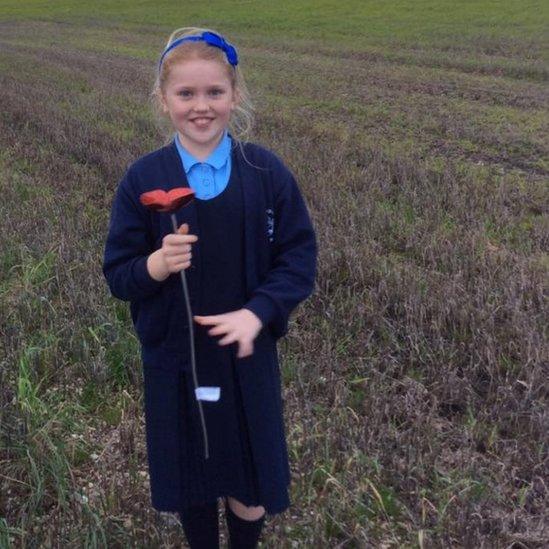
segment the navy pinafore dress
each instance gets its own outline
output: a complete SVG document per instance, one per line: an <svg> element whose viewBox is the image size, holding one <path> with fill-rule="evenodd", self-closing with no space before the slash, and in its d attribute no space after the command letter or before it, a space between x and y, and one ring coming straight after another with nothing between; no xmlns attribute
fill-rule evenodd
<svg viewBox="0 0 549 549"><path fill-rule="evenodd" d="M219 386L221 390L219 401L202 401L209 442L209 458L205 460L201 423L190 370L181 373L180 383L182 393L180 418L181 424L180 444L181 468L181 507L207 504L223 496L232 496L248 506L262 504L258 499L257 477L255 472L235 362L238 344L218 345L218 341L226 336L212 336L207 333L213 327L194 324L197 377L200 386ZM195 199L197 211L199 241L192 246L200 247L197 264L185 271L193 304L193 314L204 316L222 314L240 309L246 301L244 261L244 215L241 183L234 166L228 184L219 195L207 200Z"/></svg>

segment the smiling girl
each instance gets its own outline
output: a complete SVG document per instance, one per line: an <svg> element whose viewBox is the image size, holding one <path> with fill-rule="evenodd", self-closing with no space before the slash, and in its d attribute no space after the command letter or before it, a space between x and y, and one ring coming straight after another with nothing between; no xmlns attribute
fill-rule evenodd
<svg viewBox="0 0 549 549"><path fill-rule="evenodd" d="M259 145L241 140L253 118L236 48L218 34L207 29L185 28L171 34L159 61L153 96L157 112L170 124L170 143L136 160L127 170L115 193L102 268L113 296L130 302L132 318L140 342L143 362L147 450L153 507L159 511L178 512L190 547L219 548L217 500L223 498L231 548L249 548L257 545L266 514L279 514L290 506L288 491L290 473L284 423L277 340L287 332L290 313L313 292L317 258L317 240L306 205L293 175L276 155ZM192 310L199 313L194 317L197 372L200 384L220 387L220 398L204 402L204 412L210 436L210 457L204 459L196 397L191 384L187 318L178 274L185 268ZM172 233L168 216L143 208L138 196L153 189L190 187L195 191L195 200L177 212L178 234Z"/></svg>

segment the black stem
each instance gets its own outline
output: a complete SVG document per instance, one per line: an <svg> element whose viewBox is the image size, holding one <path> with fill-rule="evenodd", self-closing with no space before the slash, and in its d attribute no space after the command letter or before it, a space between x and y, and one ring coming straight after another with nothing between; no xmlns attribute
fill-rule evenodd
<svg viewBox="0 0 549 549"><path fill-rule="evenodd" d="M196 389L198 388L198 382L196 370L193 323L193 319L190 304L190 302L185 273L184 268L180 272L184 295L188 319L191 350L191 365L196 398L198 405L202 427L204 441L205 459L209 459L209 453L208 438L202 405L201 401L196 393ZM176 217L173 212L171 215L172 224L174 232L177 234L178 230Z"/></svg>

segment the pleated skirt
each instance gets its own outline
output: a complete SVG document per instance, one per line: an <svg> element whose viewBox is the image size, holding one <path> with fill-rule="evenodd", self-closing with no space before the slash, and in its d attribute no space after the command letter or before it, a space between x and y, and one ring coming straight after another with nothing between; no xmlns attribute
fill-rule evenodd
<svg viewBox="0 0 549 549"><path fill-rule="evenodd" d="M209 458L205 459L203 432L191 372L183 371L174 372L148 367L144 368L144 374L150 471L153 496L163 490L162 485L179 482L179 509L211 503L220 497L231 496L248 506L260 506L258 486L240 388L232 351L217 355L226 357L225 362L216 364L217 375L209 379L199 373L199 385L221 386L219 401L201 401L208 435Z"/></svg>

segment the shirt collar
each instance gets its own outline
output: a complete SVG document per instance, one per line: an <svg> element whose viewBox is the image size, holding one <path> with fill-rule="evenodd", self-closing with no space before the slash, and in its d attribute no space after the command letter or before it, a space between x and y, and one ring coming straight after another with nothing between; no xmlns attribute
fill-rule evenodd
<svg viewBox="0 0 549 549"><path fill-rule="evenodd" d="M197 164L206 163L216 169L219 169L225 165L229 157L231 148L231 140L226 129L220 142L217 146L204 161L198 160L185 149L181 144L177 132L174 138L176 146L182 161L185 172L188 174L192 167Z"/></svg>

